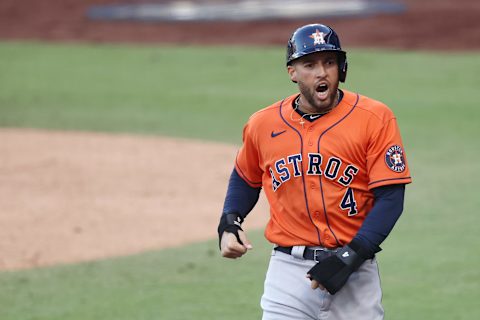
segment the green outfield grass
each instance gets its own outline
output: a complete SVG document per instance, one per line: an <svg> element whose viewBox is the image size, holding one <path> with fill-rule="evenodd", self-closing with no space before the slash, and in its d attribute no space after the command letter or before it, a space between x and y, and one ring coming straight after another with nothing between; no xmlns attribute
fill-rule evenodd
<svg viewBox="0 0 480 320"><path fill-rule="evenodd" d="M277 49L257 48L233 48L159 47L146 47L140 48L102 45L89 47L4 43L0 45L0 126L18 126L60 129L114 131L169 135L240 142L238 133L247 117L260 106L266 105L286 92L293 92L294 88L284 79L285 75L282 68L282 56Z"/></svg>
<svg viewBox="0 0 480 320"><path fill-rule="evenodd" d="M444 53L349 50L350 67L346 87L386 102L397 114L414 180L408 188L404 214L379 255L387 319L480 319L477 301L480 290L479 215L476 210L480 205L478 182L480 178L479 118L480 53ZM252 112L295 91L284 72L284 48L176 47L135 47L106 45L52 45L32 43L0 43L0 126L157 134L240 143L242 126ZM258 319L261 313L259 303L270 249L259 231L249 232L256 248L241 260L229 261L219 258L216 240L183 247L153 252L117 259L26 271L0 273L0 319L63 319Z"/></svg>
<svg viewBox="0 0 480 320"><path fill-rule="evenodd" d="M174 320L187 319L250 319L259 318L259 301L262 291L264 271L267 267L268 248L260 246L243 259L236 261L221 259L218 255L218 242L211 241L175 249L171 249L123 258L87 263L66 267L59 267L0 274L0 319L46 319L53 320L76 319L80 320L93 319L170 319ZM262 242L260 233L255 231L251 239L257 243Z"/></svg>

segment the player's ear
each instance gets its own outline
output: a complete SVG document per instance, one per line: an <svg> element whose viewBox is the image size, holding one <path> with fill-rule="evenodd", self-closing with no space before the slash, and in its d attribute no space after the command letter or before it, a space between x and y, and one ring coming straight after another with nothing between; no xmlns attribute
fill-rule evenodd
<svg viewBox="0 0 480 320"><path fill-rule="evenodd" d="M290 65L287 66L287 71L289 75L292 82L297 83L297 79L296 70L294 66Z"/></svg>

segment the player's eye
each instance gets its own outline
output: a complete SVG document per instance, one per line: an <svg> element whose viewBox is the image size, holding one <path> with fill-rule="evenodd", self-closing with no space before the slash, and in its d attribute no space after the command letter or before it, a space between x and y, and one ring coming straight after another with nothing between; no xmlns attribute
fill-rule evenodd
<svg viewBox="0 0 480 320"><path fill-rule="evenodd" d="M332 58L332 59L327 60L327 65L334 65L336 63L335 59Z"/></svg>

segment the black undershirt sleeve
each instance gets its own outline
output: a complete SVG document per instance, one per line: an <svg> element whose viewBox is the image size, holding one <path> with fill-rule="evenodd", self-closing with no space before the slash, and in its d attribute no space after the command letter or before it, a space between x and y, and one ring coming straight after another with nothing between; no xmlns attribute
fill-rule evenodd
<svg viewBox="0 0 480 320"><path fill-rule="evenodd" d="M258 201L261 188L256 188L252 187L245 182L239 175L235 169L233 169L229 182L226 196L223 209L223 214L235 213L239 214L244 219L247 215L253 208Z"/></svg>
<svg viewBox="0 0 480 320"><path fill-rule="evenodd" d="M403 210L405 188L405 184L396 184L394 185L388 185L372 189L375 197L375 201L374 205L354 238L354 240L359 242L363 247L374 253L380 251L380 245L390 233Z"/></svg>

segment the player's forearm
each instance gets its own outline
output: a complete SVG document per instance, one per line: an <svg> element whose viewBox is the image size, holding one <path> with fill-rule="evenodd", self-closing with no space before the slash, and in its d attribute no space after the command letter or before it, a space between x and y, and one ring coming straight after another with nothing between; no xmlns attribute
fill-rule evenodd
<svg viewBox="0 0 480 320"><path fill-rule="evenodd" d="M405 185L401 184L393 185L380 187L373 189L375 197L375 203L361 227L354 238L364 247L374 253L380 251L380 245L390 233L403 210Z"/></svg>
<svg viewBox="0 0 480 320"><path fill-rule="evenodd" d="M240 243L242 242L239 237L238 231L241 230L241 224L246 216L254 207L258 200L261 188L254 188L249 185L240 177L235 169L232 172L229 182L223 209L218 228L219 242L221 242L222 236L225 231L234 233Z"/></svg>
<svg viewBox="0 0 480 320"><path fill-rule="evenodd" d="M261 188L254 188L247 184L239 175L235 169L233 169L229 182L226 197L224 203L223 214L230 213L236 213L240 214L242 218L245 218L247 215L253 208L258 201Z"/></svg>

